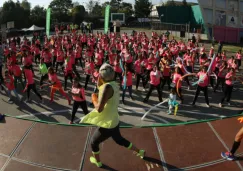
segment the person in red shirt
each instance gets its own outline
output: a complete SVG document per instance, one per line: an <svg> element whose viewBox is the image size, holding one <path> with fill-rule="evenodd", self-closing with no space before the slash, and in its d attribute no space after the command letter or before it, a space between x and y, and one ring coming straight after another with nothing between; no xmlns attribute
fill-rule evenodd
<svg viewBox="0 0 243 171"><path fill-rule="evenodd" d="M73 80L73 75L74 77L73 71L72 62L68 57L65 61L64 76L65 74L64 80L65 80L64 84L65 82L64 86L64 90L68 89L67 88L67 81L69 77L70 80L72 84Z"/></svg>
<svg viewBox="0 0 243 171"><path fill-rule="evenodd" d="M161 82L161 89L163 90L165 83L167 83L169 91L171 89L170 84L171 86L171 71L170 73L171 69L170 69L171 67L170 66L171 62L167 59L168 60L164 60L166 61L164 62L159 63L161 64L162 75Z"/></svg>
<svg viewBox="0 0 243 171"><path fill-rule="evenodd" d="M219 70L217 76L217 82L214 88L214 92L216 92L217 89L220 84L221 84L221 86L222 92L224 88L225 78L226 75L228 70L227 65L227 61L223 61L223 62L219 68Z"/></svg>
<svg viewBox="0 0 243 171"><path fill-rule="evenodd" d="M69 106L71 103L71 101L67 94L65 93L62 87L62 85L59 79L58 78L56 73L55 73L53 68L51 67L49 67L48 72L48 76L51 87L51 98L50 102L53 102L54 98L54 95L56 91L58 91L68 100Z"/></svg>
<svg viewBox="0 0 243 171"><path fill-rule="evenodd" d="M230 68L229 72L226 74L225 79L225 87L224 94L223 99L222 97L220 104L219 102L219 107L222 107L223 101L224 103L225 98L227 98L227 102L229 106L230 105L230 101L233 88L233 80L234 82L236 78L235 75L235 70L234 68Z"/></svg>
<svg viewBox="0 0 243 171"><path fill-rule="evenodd" d="M135 61L134 65L134 69L136 74L137 81L136 82L136 90L138 90L138 86L141 78L142 80L143 85L143 89L145 92L146 80L144 74L144 69L142 56L140 54L138 58L139 58L139 59Z"/></svg>
<svg viewBox="0 0 243 171"><path fill-rule="evenodd" d="M70 124L73 124L74 118L77 111L79 107L79 105L82 109L85 115L89 113L86 101L85 95L85 91L83 87L81 86L79 78L75 78L73 83L72 90L68 92L72 95L72 97L74 102L73 105L72 114L70 122Z"/></svg>
<svg viewBox="0 0 243 171"><path fill-rule="evenodd" d="M159 101L162 102L162 92L160 88L160 82L162 75L160 71L159 72L159 67L158 65L154 65L153 68L153 69L150 73L150 85L149 90L143 102L145 103L148 102L149 98L151 94L154 89L157 89Z"/></svg>
<svg viewBox="0 0 243 171"><path fill-rule="evenodd" d="M12 76L12 74L11 76L8 70L6 70L5 73L4 81L6 88L7 86L7 90L8 98L9 96L8 102L12 102L12 97L11 92L14 92L15 95L18 100L20 101L20 97L19 97L17 92L16 91L14 84L14 80Z"/></svg>
<svg viewBox="0 0 243 171"><path fill-rule="evenodd" d="M128 88L130 99L134 100L133 99L132 94L132 73L129 69L127 65L125 65L125 70L122 75L123 76L123 83L122 81L123 88L122 101L125 106L125 104L124 100L126 91ZM125 81L124 78L126 75L126 84L124 81ZM127 86L124 86L125 85Z"/></svg>
<svg viewBox="0 0 243 171"><path fill-rule="evenodd" d="M207 70L207 67L204 66L201 70L201 71L197 73L197 77L199 78L200 82L198 84L196 92L192 105L194 106L198 97L198 96L200 93L200 91L203 91L204 93L206 103L206 107L211 107L209 106L208 93L208 88L209 80L209 76L206 70Z"/></svg>
<svg viewBox="0 0 243 171"><path fill-rule="evenodd" d="M173 88L175 91L177 95L180 99L181 100L181 104L182 104L184 99L182 95L182 87L181 89L182 85L181 80L182 79L182 75L180 74L180 70L178 66L177 68L176 66L175 71L172 76L172 80ZM178 80L179 82L178 89L178 93L176 89L177 88Z"/></svg>
<svg viewBox="0 0 243 171"><path fill-rule="evenodd" d="M34 78L33 72L31 71L30 67L25 66L24 69L24 73L26 80L26 86L24 90L24 92L27 91L27 101L25 102L30 102L30 92L32 89L34 93L39 97L41 101L43 100L41 96L37 90L36 87L35 83Z"/></svg>
<svg viewBox="0 0 243 171"><path fill-rule="evenodd" d="M24 90L25 86L23 82L22 76L22 72L20 66L16 65L18 64L12 63L11 67L10 68L10 72L14 77L14 84L16 88L17 86L17 82L20 82Z"/></svg>

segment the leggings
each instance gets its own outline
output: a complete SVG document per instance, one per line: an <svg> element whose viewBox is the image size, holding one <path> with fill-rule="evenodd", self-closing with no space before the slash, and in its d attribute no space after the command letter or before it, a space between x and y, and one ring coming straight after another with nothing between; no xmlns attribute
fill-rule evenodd
<svg viewBox="0 0 243 171"><path fill-rule="evenodd" d="M91 144L92 151L95 153L98 153L99 151L99 144L103 142L109 138L111 137L118 145L123 146L127 148L129 148L129 147L131 143L129 141L122 137L121 132L120 134L119 123L115 128L109 129L99 127L97 128L96 129L92 137Z"/></svg>
<svg viewBox="0 0 243 171"><path fill-rule="evenodd" d="M161 89L163 90L165 83L167 83L169 89L171 89L170 84L171 84L171 80L170 76L163 76L163 79L161 79Z"/></svg>
<svg viewBox="0 0 243 171"><path fill-rule="evenodd" d="M130 97L132 98L132 86L128 86L124 89L123 87L122 101L124 102L125 95L126 91L126 89L128 89Z"/></svg>
<svg viewBox="0 0 243 171"><path fill-rule="evenodd" d="M194 99L192 104L195 105L197 99L199 94L200 94L200 91L203 91L204 92L205 100L207 104L208 105L209 105L208 94L208 87L206 86L207 87L202 87L198 85Z"/></svg>
<svg viewBox="0 0 243 171"><path fill-rule="evenodd" d="M59 88L54 87L56 88L51 88L51 92L50 97L51 95L51 101L53 101L55 92L58 90L69 102L70 100L68 96L61 87Z"/></svg>
<svg viewBox="0 0 243 171"><path fill-rule="evenodd" d="M84 87L86 91L87 87L90 77L90 75L86 75L85 86Z"/></svg>
<svg viewBox="0 0 243 171"><path fill-rule="evenodd" d="M53 56L52 67L55 67L57 58L57 56Z"/></svg>
<svg viewBox="0 0 243 171"><path fill-rule="evenodd" d="M221 103L223 103L225 99L226 98L227 98L226 101L229 102L230 101L233 88L233 87L234 86L225 84L224 96L223 97L221 100Z"/></svg>
<svg viewBox="0 0 243 171"><path fill-rule="evenodd" d="M79 62L81 67L83 68L82 60L81 56L80 58L76 58L75 60L75 64L78 64L78 60Z"/></svg>
<svg viewBox="0 0 243 171"><path fill-rule="evenodd" d="M42 97L41 96L36 89L35 83L33 84L29 84L27 87L27 97L29 101L30 94L30 90L34 90L33 91L40 99L41 101L42 99Z"/></svg>
<svg viewBox="0 0 243 171"><path fill-rule="evenodd" d="M224 88L225 78L219 77L218 78L217 83L215 87L214 86L214 91L215 93L217 89L220 84L221 84L222 88L223 91Z"/></svg>
<svg viewBox="0 0 243 171"><path fill-rule="evenodd" d="M40 86L42 86L44 81L44 80L48 80L48 74L44 74L46 75L42 75L40 79Z"/></svg>
<svg viewBox="0 0 243 171"><path fill-rule="evenodd" d="M65 62L56 62L56 73L58 69L59 64L62 68L62 71L64 71L64 65L63 67L64 63Z"/></svg>
<svg viewBox="0 0 243 171"><path fill-rule="evenodd" d="M122 78L122 73L116 72L115 73L115 80L116 80L118 76L120 80L120 83L122 83L123 77Z"/></svg>
<svg viewBox="0 0 243 171"><path fill-rule="evenodd" d="M149 90L146 96L145 101L149 101L148 100L151 94L154 89L157 89L159 101L162 102L162 92L160 88L160 85L155 86L155 85L150 84Z"/></svg>
<svg viewBox="0 0 243 171"><path fill-rule="evenodd" d="M37 62L37 58L39 63L40 61L40 54L36 54L38 55L35 55L35 60L36 66L38 64Z"/></svg>
<svg viewBox="0 0 243 171"><path fill-rule="evenodd" d="M21 84L24 90L25 86L22 79L22 75L18 76L14 76L14 84L17 89L17 82L19 81Z"/></svg>
<svg viewBox="0 0 243 171"><path fill-rule="evenodd" d="M144 76L141 74L136 74L137 79L136 84L136 88L137 90L139 85L140 79L142 79L143 86L144 90L146 85L146 80Z"/></svg>
<svg viewBox="0 0 243 171"><path fill-rule="evenodd" d="M73 74L71 73L66 73L65 76L65 86L64 87L66 90L67 86L67 79L69 78L72 84L73 80Z"/></svg>
<svg viewBox="0 0 243 171"><path fill-rule="evenodd" d="M87 104L86 101L74 101L72 112L71 122L73 122L74 118L79 107L79 105L82 109L85 115L89 113L87 108Z"/></svg>
<svg viewBox="0 0 243 171"><path fill-rule="evenodd" d="M49 62L50 63L44 62L46 65L47 69L53 65L51 64L53 63Z"/></svg>

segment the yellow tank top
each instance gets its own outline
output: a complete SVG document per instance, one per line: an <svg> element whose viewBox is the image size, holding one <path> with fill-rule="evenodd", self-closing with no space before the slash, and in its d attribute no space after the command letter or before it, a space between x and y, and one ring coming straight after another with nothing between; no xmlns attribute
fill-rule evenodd
<svg viewBox="0 0 243 171"><path fill-rule="evenodd" d="M99 87L99 93L98 97L100 101L101 99L101 97L104 90L105 85L107 84L111 85L114 91L113 95L107 102L104 107L103 111L100 113L95 109L88 114L82 118L80 123L85 123L99 126L100 127L109 129L114 128L119 124L118 106L119 102L120 94L119 87L116 82L113 81L113 82L106 83Z"/></svg>

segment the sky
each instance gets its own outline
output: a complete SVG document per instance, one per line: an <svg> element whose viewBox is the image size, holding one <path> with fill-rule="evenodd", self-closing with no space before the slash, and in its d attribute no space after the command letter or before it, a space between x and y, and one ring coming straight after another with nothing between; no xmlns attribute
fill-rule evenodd
<svg viewBox="0 0 243 171"><path fill-rule="evenodd" d="M28 0L31 4L32 8L33 7L37 5L44 6L45 8L48 7L48 6L52 0ZM82 6L82 4L84 5L90 0L73 0L73 2L79 2ZM153 4L163 3L162 2L166 0L151 0ZM9 1L7 0L0 0L0 6L2 6L5 1ZM125 0L123 1L128 2L134 4L134 1L136 0ZM187 2L197 2L197 0L187 0ZM102 3L106 1L110 1L108 0L99 0L100 3ZM18 0L12 0L16 2ZM183 0L179 0L177 1L181 1ZM20 1L21 3L21 0Z"/></svg>

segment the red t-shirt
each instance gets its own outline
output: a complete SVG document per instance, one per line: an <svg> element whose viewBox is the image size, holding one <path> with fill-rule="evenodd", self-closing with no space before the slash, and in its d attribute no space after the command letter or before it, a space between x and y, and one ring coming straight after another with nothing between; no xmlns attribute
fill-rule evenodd
<svg viewBox="0 0 243 171"><path fill-rule="evenodd" d="M26 80L28 85L33 84L34 84L34 77L33 72L29 69L24 69L25 77L26 75Z"/></svg>

